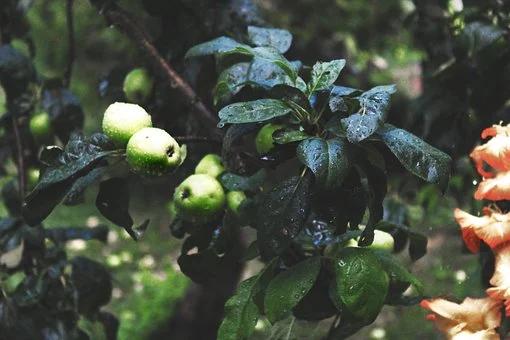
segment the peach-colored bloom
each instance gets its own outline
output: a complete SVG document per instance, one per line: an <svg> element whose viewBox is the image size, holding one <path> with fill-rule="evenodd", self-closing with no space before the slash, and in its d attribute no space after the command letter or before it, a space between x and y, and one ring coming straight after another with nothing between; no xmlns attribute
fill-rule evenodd
<svg viewBox="0 0 510 340"><path fill-rule="evenodd" d="M482 181L479 185L474 195L475 199L480 200L490 200L494 201L503 200L510 200L510 171L506 172L500 173L493 178L488 178Z"/></svg>
<svg viewBox="0 0 510 340"><path fill-rule="evenodd" d="M505 243L499 247L494 250L495 256L495 268L494 273L490 281L490 284L495 287L492 287L487 290L487 294L491 297L495 299L505 300L505 304L506 316L510 315L510 243Z"/></svg>
<svg viewBox="0 0 510 340"><path fill-rule="evenodd" d="M510 136L498 134L484 144L474 148L470 155L474 162L477 170L483 177L489 178L494 176L493 173L484 169L485 163L497 171L506 171L510 170Z"/></svg>
<svg viewBox="0 0 510 340"><path fill-rule="evenodd" d="M498 125L495 124L490 127L483 130L481 134L482 139L486 139L486 138L495 136L497 135L510 136L510 123L506 126Z"/></svg>
<svg viewBox="0 0 510 340"><path fill-rule="evenodd" d="M437 327L446 334L447 338L451 340L472 339L483 339L485 340L500 339L495 330L500 325L501 319L501 301L488 297L476 299L472 298L467 298L460 304L448 301L440 298L428 300L423 300L420 305L424 308L434 312L427 316L428 319L434 321Z"/></svg>
<svg viewBox="0 0 510 340"><path fill-rule="evenodd" d="M493 249L505 242L510 240L510 214L502 214L488 208L484 208L484 216L477 217L472 215L457 208L454 212L454 216L458 224L460 225L464 241L469 250L474 253L479 251L480 244L480 240L483 241Z"/></svg>

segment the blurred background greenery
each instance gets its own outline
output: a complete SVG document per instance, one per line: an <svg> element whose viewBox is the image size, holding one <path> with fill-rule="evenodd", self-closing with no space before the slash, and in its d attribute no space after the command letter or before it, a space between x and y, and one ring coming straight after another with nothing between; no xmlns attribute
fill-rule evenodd
<svg viewBox="0 0 510 340"><path fill-rule="evenodd" d="M257 0L269 25L288 29L294 36L294 43L289 55L290 59L298 58L309 64L316 60L347 58L349 67L341 76L342 85L365 88L378 84L396 83L400 92L394 99L391 116L395 122L407 122L415 100L423 94L422 66L430 56L421 42L416 39L413 15L417 9L411 0ZM176 305L185 292L190 283L179 271L176 260L180 242L171 237L168 227L169 216L164 206L171 193L159 188L153 195L150 188L158 187L158 182L144 190L144 207L151 206L152 226L141 241L133 242L123 230L111 225L107 246L98 243L70 242L67 247L72 255L83 254L106 264L112 271L114 279L113 301L108 308L121 318L120 339L148 339L171 318ZM412 266L414 273L424 281L428 296L443 295L460 299L482 294L478 257L468 254L463 247L453 216L453 209L459 206L471 212L479 211L479 205L469 198L477 180L468 159L459 156L456 160L455 170L448 192L443 196L436 187L399 178L392 181L389 192L408 203L410 225L429 236L428 254ZM87 1L75 1L74 11L77 48L71 87L80 99L86 114L85 126L86 134L98 130L101 116L109 101L99 95L100 79L119 63L133 67L143 62L136 47L115 29L106 26L104 20ZM61 76L67 63L65 0L36 0L28 12L29 34L34 44L34 59L38 72L45 77ZM386 307L375 323L352 338L357 339L434 339L439 336L424 318L425 312L416 307ZM86 204L73 207L58 207L46 222L49 227L109 224L98 215L90 192ZM140 0L121 0L121 4L137 15L145 12L140 10ZM438 2L446 11L455 12L462 8L462 0ZM259 322L255 338L269 338L266 323ZM28 55L32 49L23 40L14 40L13 45ZM156 20L145 14L138 18L151 28ZM4 111L4 93L0 90L0 112ZM94 335L96 325L88 324L82 326Z"/></svg>

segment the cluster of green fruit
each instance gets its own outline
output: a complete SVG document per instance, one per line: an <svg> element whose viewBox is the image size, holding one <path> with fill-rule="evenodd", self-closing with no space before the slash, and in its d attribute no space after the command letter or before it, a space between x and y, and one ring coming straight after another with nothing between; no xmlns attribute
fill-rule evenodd
<svg viewBox="0 0 510 340"><path fill-rule="evenodd" d="M150 96L154 87L154 81L147 70L143 68L135 68L128 73L124 79L123 86L124 95L129 102L139 104L144 104ZM50 114L44 110L38 110L30 117L29 124L29 129L36 143L40 144L51 143L53 132Z"/></svg>
<svg viewBox="0 0 510 340"><path fill-rule="evenodd" d="M105 111L102 123L103 133L114 143L116 147L122 148L126 148L126 159L132 170L137 173L144 175L160 175L178 167L184 161L185 155L185 148L180 146L176 140L164 130L152 127L152 120L150 115L141 106L134 104L117 102L110 105Z"/></svg>
<svg viewBox="0 0 510 340"><path fill-rule="evenodd" d="M206 154L197 165L195 169L195 173L185 179L175 190L172 201L170 202L169 209L172 218L179 218L190 222L199 224L208 222L219 215L226 205L227 209L233 213L238 214L242 203L246 198L245 192L239 191L230 191L226 193L218 180L218 176L222 174L225 170L220 157L215 154Z"/></svg>

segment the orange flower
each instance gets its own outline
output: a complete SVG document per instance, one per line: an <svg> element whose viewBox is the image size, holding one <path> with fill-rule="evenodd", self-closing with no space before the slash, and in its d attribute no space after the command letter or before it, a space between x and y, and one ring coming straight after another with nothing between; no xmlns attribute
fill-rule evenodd
<svg viewBox="0 0 510 340"><path fill-rule="evenodd" d="M493 275L489 283L494 286L487 290L487 294L491 297L495 299L505 300L505 307L506 315L510 317L510 243L505 243L505 244L495 249L495 270Z"/></svg>
<svg viewBox="0 0 510 340"><path fill-rule="evenodd" d="M471 298L467 298L460 304L441 299L423 300L420 305L424 308L434 312L427 316L428 319L434 321L439 329L446 334L448 339L452 340L471 339L495 340L499 338L495 330L500 325L501 317L500 307L502 303L489 297L477 299Z"/></svg>
<svg viewBox="0 0 510 340"><path fill-rule="evenodd" d="M483 144L474 148L470 155L474 162L477 170L483 177L489 178L495 175L491 172L487 171L483 168L485 163L492 167L494 170L501 171L505 171L510 170L510 136L498 134L485 144ZM484 136L483 132L481 136Z"/></svg>
<svg viewBox="0 0 510 340"><path fill-rule="evenodd" d="M484 208L484 214L486 215L480 217L474 216L457 208L454 212L454 216L461 229L463 238L466 245L471 252L475 253L479 251L480 243L480 239L493 249L505 242L510 240L510 214L502 214L488 208Z"/></svg>
<svg viewBox="0 0 510 340"><path fill-rule="evenodd" d="M509 136L510 134L510 123L506 126L498 125L494 124L489 128L484 129L481 134L482 139L484 139L498 135Z"/></svg>
<svg viewBox="0 0 510 340"><path fill-rule="evenodd" d="M510 200L510 171L497 174L496 177L486 179L480 183L474 195L475 199L480 200L490 200L494 201L503 200Z"/></svg>

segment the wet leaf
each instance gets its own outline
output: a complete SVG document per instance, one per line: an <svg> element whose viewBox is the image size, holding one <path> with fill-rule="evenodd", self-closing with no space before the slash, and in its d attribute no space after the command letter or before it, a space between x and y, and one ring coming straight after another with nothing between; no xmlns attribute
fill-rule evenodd
<svg viewBox="0 0 510 340"><path fill-rule="evenodd" d="M338 308L347 314L366 324L373 322L379 313L385 301L389 286L389 278L387 274L377 258L369 249L361 248L347 247L342 250L332 268L335 276L335 279L331 287L331 297Z"/></svg>
<svg viewBox="0 0 510 340"><path fill-rule="evenodd" d="M299 144L296 153L299 160L313 172L319 185L325 188L332 189L340 186L347 174L350 167L348 145L342 140L337 138L333 139L325 140L321 138L311 138L303 141Z"/></svg>
<svg viewBox="0 0 510 340"><path fill-rule="evenodd" d="M268 28L252 26L248 26L247 30L248 32L248 37L251 43L257 46L267 46L275 48L279 53L283 53L287 52L291 45L292 41L292 37L291 33L286 30L280 29Z"/></svg>
<svg viewBox="0 0 510 340"><path fill-rule="evenodd" d="M278 274L269 284L266 290L264 301L265 314L271 323L275 322L283 319L290 314L292 310L310 290L314 285L321 268L321 261L320 257L312 257L297 264Z"/></svg>
<svg viewBox="0 0 510 340"><path fill-rule="evenodd" d="M189 49L185 55L185 58L188 58L200 56L211 55L221 53L231 52L233 50L238 47L244 46L248 46L240 43L228 37L220 37L207 42L196 45Z"/></svg>
<svg viewBox="0 0 510 340"><path fill-rule="evenodd" d="M353 88L340 86L333 86L333 87L330 93L329 102L330 111L335 112L339 111L344 112L348 112L350 107L350 102L352 96L361 94L361 91Z"/></svg>
<svg viewBox="0 0 510 340"><path fill-rule="evenodd" d="M218 127L222 127L226 124L233 124L246 123L259 122L286 115L292 111L283 101L272 99L260 99L255 101L236 103L229 105L220 110L219 114L220 122L218 123Z"/></svg>
<svg viewBox="0 0 510 340"><path fill-rule="evenodd" d="M389 124L387 124L377 132L378 135L407 170L428 182L436 184L444 191L447 187L450 176L452 159L448 155L433 147L414 135L404 130L395 127Z"/></svg>
<svg viewBox="0 0 510 340"><path fill-rule="evenodd" d="M241 282L237 291L225 304L225 316L218 332L218 340L230 340L247 339L253 331L260 315L260 312L255 300L258 294L265 290L269 281L273 276L275 264L275 260L266 266L259 274Z"/></svg>
<svg viewBox="0 0 510 340"><path fill-rule="evenodd" d="M224 187L226 189L230 191L250 191L254 192L259 190L263 184L266 177L266 172L263 168L254 174L250 176L243 176L228 172L224 173L220 176L220 181Z"/></svg>
<svg viewBox="0 0 510 340"><path fill-rule="evenodd" d="M339 60L335 60L327 62L317 62L313 67L311 75L311 79L308 85L308 94L312 94L318 91L327 89L334 84L338 77L341 71L344 67L347 62L343 59Z"/></svg>
<svg viewBox="0 0 510 340"><path fill-rule="evenodd" d="M387 86L377 86L359 96L360 111L346 118L342 119L342 123L346 131L348 140L352 143L357 143L371 136L384 122L390 103L390 97L396 90L395 85L389 85Z"/></svg>
<svg viewBox="0 0 510 340"><path fill-rule="evenodd" d="M262 196L257 208L257 218L255 222L255 226L257 230L259 248L263 258L271 258L283 252L290 244L303 228L310 209L311 176L306 175L303 177L292 177L284 181Z"/></svg>

